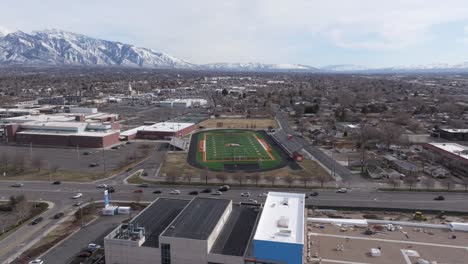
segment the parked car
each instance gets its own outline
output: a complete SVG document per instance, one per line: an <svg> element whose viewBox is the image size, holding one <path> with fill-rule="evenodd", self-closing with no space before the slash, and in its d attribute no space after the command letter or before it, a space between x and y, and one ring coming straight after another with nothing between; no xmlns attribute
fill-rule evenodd
<svg viewBox="0 0 468 264"><path fill-rule="evenodd" d="M91 163L90 162L89 167L97 167L100 165L97 163Z"/></svg>
<svg viewBox="0 0 468 264"><path fill-rule="evenodd" d="M77 207L82 205L84 203L81 201L79 201L75 203L75 204L73 205Z"/></svg>
<svg viewBox="0 0 468 264"><path fill-rule="evenodd" d="M107 193L114 193L115 192L115 188L111 186L109 186L105 189L109 192Z"/></svg>
<svg viewBox="0 0 468 264"><path fill-rule="evenodd" d="M143 183L138 186L140 187L142 187L145 188L150 186L146 183Z"/></svg>
<svg viewBox="0 0 468 264"><path fill-rule="evenodd" d="M346 188L340 188L335 192L338 193L347 193L348 191L348 189Z"/></svg>
<svg viewBox="0 0 468 264"><path fill-rule="evenodd" d="M198 195L199 194L198 191L193 191L189 192L189 195Z"/></svg>
<svg viewBox="0 0 468 264"><path fill-rule="evenodd" d="M154 192L153 190L153 194L160 194L163 192L159 190L155 190Z"/></svg>
<svg viewBox="0 0 468 264"><path fill-rule="evenodd" d="M58 219L62 217L62 216L65 214L61 212L56 214L52 217L55 219Z"/></svg>
<svg viewBox="0 0 468 264"><path fill-rule="evenodd" d="M250 195L250 192L242 192L241 195L241 197L250 197L251 193Z"/></svg>
<svg viewBox="0 0 468 264"><path fill-rule="evenodd" d="M252 203L258 203L258 201L253 199L249 199L248 201Z"/></svg>
<svg viewBox="0 0 468 264"><path fill-rule="evenodd" d="M213 191L209 188L205 189L204 189L200 192L203 193L210 193Z"/></svg>
<svg viewBox="0 0 468 264"><path fill-rule="evenodd" d="M10 186L12 187L22 187L25 185L22 183L15 183Z"/></svg>
<svg viewBox="0 0 468 264"><path fill-rule="evenodd" d="M51 183L54 185L60 185L61 183L61 181L55 181Z"/></svg>
<svg viewBox="0 0 468 264"><path fill-rule="evenodd" d="M90 249L97 249L101 248L101 246L97 244L93 243L89 243L87 248Z"/></svg>
<svg viewBox="0 0 468 264"><path fill-rule="evenodd" d="M136 189L138 190L134 190L134 193L143 193L143 190L141 189Z"/></svg>
<svg viewBox="0 0 468 264"><path fill-rule="evenodd" d="M269 194L265 193L261 193L257 196L260 197L265 197Z"/></svg>
<svg viewBox="0 0 468 264"><path fill-rule="evenodd" d="M32 221L31 224L31 225L35 225L39 223L43 220L43 217L38 217Z"/></svg>
<svg viewBox="0 0 468 264"><path fill-rule="evenodd" d="M99 188L107 188L107 185L105 184L100 184L96 187Z"/></svg>
<svg viewBox="0 0 468 264"><path fill-rule="evenodd" d="M34 259L36 260L33 260L27 263L30 264L43 264L44 263L43 260L39 259Z"/></svg>
<svg viewBox="0 0 468 264"><path fill-rule="evenodd" d="M170 193L170 194L177 195L181 194L180 190L172 190Z"/></svg>
<svg viewBox="0 0 468 264"><path fill-rule="evenodd" d="M83 152L83 155L90 155L91 153L87 151Z"/></svg>
<svg viewBox="0 0 468 264"><path fill-rule="evenodd" d="M443 196L438 196L434 198L434 200L441 201L445 200L445 197Z"/></svg>
<svg viewBox="0 0 468 264"><path fill-rule="evenodd" d="M76 199L81 198L83 196L82 193L78 193L76 194L71 198Z"/></svg>
<svg viewBox="0 0 468 264"><path fill-rule="evenodd" d="M211 194L212 195L222 195L222 192L221 191L217 191Z"/></svg>
<svg viewBox="0 0 468 264"><path fill-rule="evenodd" d="M319 195L318 192L314 192L310 193L310 196L318 196Z"/></svg>

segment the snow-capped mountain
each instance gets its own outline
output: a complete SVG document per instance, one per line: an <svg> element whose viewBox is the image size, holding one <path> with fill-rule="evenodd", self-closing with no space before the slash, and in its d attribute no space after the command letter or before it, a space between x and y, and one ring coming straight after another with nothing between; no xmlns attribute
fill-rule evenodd
<svg viewBox="0 0 468 264"><path fill-rule="evenodd" d="M193 68L195 65L181 59L176 58L164 53L157 52L153 50L145 48L140 48L132 45L98 39L79 34L54 29L52 30L37 31L30 34L19 31L7 34L0 38L0 64L20 64L47 65L110 66L145 67L152 68Z"/></svg>
<svg viewBox="0 0 468 264"><path fill-rule="evenodd" d="M255 62L251 62L247 63L218 63L208 64L202 65L202 68L207 69L214 70L237 71L312 71L318 71L318 69L313 67L304 65L296 64L267 64Z"/></svg>
<svg viewBox="0 0 468 264"><path fill-rule="evenodd" d="M346 72L361 71L365 71L370 69L369 67L361 66L362 65L344 64L341 64L337 65L330 65L319 68L322 70L336 72Z"/></svg>

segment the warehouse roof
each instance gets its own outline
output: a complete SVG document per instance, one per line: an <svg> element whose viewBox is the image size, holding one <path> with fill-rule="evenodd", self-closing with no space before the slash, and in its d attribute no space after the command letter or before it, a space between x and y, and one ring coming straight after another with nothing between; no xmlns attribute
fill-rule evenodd
<svg viewBox="0 0 468 264"><path fill-rule="evenodd" d="M305 194L291 193L269 192L258 225L254 238L254 240L260 240L278 242L304 244L304 206Z"/></svg>
<svg viewBox="0 0 468 264"><path fill-rule="evenodd" d="M441 129L441 130L451 133L468 133L468 129Z"/></svg>
<svg viewBox="0 0 468 264"><path fill-rule="evenodd" d="M461 158L468 160L468 147L455 143L429 143L429 145L431 145L435 147L440 149L458 156Z"/></svg>
<svg viewBox="0 0 468 264"><path fill-rule="evenodd" d="M257 208L248 207L239 205L233 205L233 209L230 216L214 244L211 250L211 253L216 254L239 256L243 256L250 239L253 230L255 226L256 220L259 212Z"/></svg>
<svg viewBox="0 0 468 264"><path fill-rule="evenodd" d="M145 131L164 132L176 132L186 128L194 125L194 123L186 123L168 122L160 122L162 123L157 123L153 125L140 127L141 129L138 131Z"/></svg>
<svg viewBox="0 0 468 264"><path fill-rule="evenodd" d="M212 232L221 217L231 202L230 200L209 198L195 197L170 225L162 235L164 236L202 240L206 240Z"/></svg>
<svg viewBox="0 0 468 264"><path fill-rule="evenodd" d="M186 206L189 202L189 200L174 199L164 198L159 198L138 215L131 223L141 227L145 227L145 241L142 246L151 247L159 247L159 236Z"/></svg>

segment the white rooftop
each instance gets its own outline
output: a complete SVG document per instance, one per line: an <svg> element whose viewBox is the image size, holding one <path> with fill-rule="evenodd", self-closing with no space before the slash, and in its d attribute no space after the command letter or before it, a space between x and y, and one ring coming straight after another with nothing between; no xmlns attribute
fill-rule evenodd
<svg viewBox="0 0 468 264"><path fill-rule="evenodd" d="M58 122L63 122L76 120L74 116L66 115L49 115L41 114L39 115L27 115L15 117L6 118L3 120L14 123L15 122L22 123L32 121L53 122L51 121Z"/></svg>
<svg viewBox="0 0 468 264"><path fill-rule="evenodd" d="M161 123L157 123L153 125L140 127L139 131L145 131L164 132L176 132L191 126L195 124L193 123L185 123L167 122L163 122Z"/></svg>
<svg viewBox="0 0 468 264"><path fill-rule="evenodd" d="M455 143L428 143L431 145L438 148L456 155L467 160L468 160L468 147Z"/></svg>
<svg viewBox="0 0 468 264"><path fill-rule="evenodd" d="M468 133L468 129L441 129L441 130L451 133Z"/></svg>
<svg viewBox="0 0 468 264"><path fill-rule="evenodd" d="M273 242L304 244L304 218L305 194L295 193L269 192L260 218L254 238L254 240L272 241Z"/></svg>

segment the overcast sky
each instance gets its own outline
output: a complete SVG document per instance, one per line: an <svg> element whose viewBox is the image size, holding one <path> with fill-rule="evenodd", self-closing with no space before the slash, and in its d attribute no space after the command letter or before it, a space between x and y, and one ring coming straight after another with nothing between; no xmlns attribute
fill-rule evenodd
<svg viewBox="0 0 468 264"><path fill-rule="evenodd" d="M455 63L468 61L468 0L172 0L168 1L152 0L15 0L0 2L0 26L10 31L21 30L27 32L49 28L57 28L109 40L119 41L168 53L195 63L232 62L296 63L317 66L336 64L354 64L372 66L383 66L439 63Z"/></svg>

